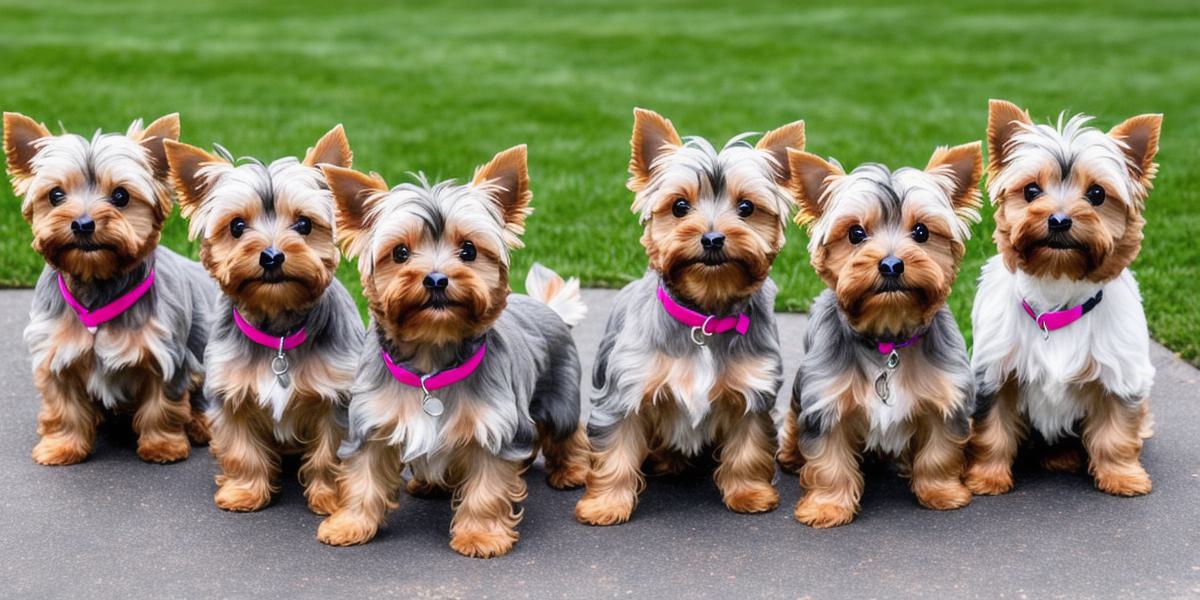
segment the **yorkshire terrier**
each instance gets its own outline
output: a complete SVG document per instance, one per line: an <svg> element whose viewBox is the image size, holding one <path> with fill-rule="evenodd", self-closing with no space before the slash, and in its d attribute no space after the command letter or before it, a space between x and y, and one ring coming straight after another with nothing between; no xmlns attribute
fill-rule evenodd
<svg viewBox="0 0 1200 600"><path fill-rule="evenodd" d="M1156 113L1132 117L1105 133L1089 125L1090 116L1059 117L1057 125L1034 125L1026 112L1010 102L992 100L989 107L987 188L995 209L997 255L984 266L972 314L975 342L973 365L979 393L965 483L977 494L1000 494L1012 489L1011 466L1030 425L1044 444L1043 466L1056 471L1080 471L1085 460L1098 489L1120 497L1150 493L1151 480L1139 461L1143 440L1151 435L1151 419L1147 405L1155 371L1150 359L1148 330L1137 284L1128 267L1138 254L1143 236L1143 209L1157 169L1155 161L1162 117Z"/></svg>
<svg viewBox="0 0 1200 600"><path fill-rule="evenodd" d="M784 241L784 230L795 202L790 191L789 148L804 148L804 124L801 120L766 133L754 147L743 140L750 134L736 136L719 151L703 138L680 138L671 122L650 110L635 109L628 188L636 194L632 207L644 228L642 241L650 261L646 274L620 291L608 321L595 364L593 405L587 429L594 451L585 494L575 507L576 519L589 525L613 525L630 520L644 485L643 462L655 474L677 474L694 466L690 461L715 449L718 465L713 476L728 509L742 513L773 511L780 501L774 480L775 429L770 413L782 379L782 363L773 307L776 287L767 275Z"/></svg>
<svg viewBox="0 0 1200 600"><path fill-rule="evenodd" d="M509 251L519 247L530 202L525 145L502 152L477 170L470 185L447 181L431 185L424 178L389 188L380 177L331 166L324 167L336 200L340 241L348 256L357 258L372 321L359 361L349 412L349 438L342 451L341 506L318 530L319 541L334 545L362 544L373 538L395 500L405 464L413 471L409 492L419 495L438 489L452 489L451 547L462 555L485 558L506 554L517 540L521 511L515 506L527 496L522 474L539 449L544 455L550 486L563 489L583 484L587 468L587 440L580 421L580 364L569 328L585 314L576 279L567 282L537 264L527 278L528 296L509 293Z"/></svg>
<svg viewBox="0 0 1200 600"><path fill-rule="evenodd" d="M946 303L980 207L981 147L979 142L936 150L924 170L865 164L846 174L839 165L801 151L790 153L801 208L796 221L809 224L811 263L828 288L813 301L805 337L806 354L796 377L779 459L784 469L798 473L804 496L795 508L795 519L812 527L833 527L851 522L858 511L864 483L859 461L866 450L897 459L921 506L945 511L968 505L972 496L961 480L974 388L965 342Z"/></svg>
<svg viewBox="0 0 1200 600"><path fill-rule="evenodd" d="M158 245L161 229L173 206L166 180L164 141L179 137L178 114L167 115L144 127L138 119L124 135L95 133L90 139L73 134L52 135L44 125L17 113L4 113L4 143L9 174L34 236L33 247L47 263L36 287L30 322L23 335L32 356L34 382L42 396L38 433L42 437L31 453L35 462L46 465L67 465L84 461L92 452L97 426L106 414L131 414L139 458L149 462L164 463L187 459L191 442L207 443L208 435L201 393L208 313L217 293L198 264Z"/></svg>
<svg viewBox="0 0 1200 600"><path fill-rule="evenodd" d="M200 239L202 264L224 292L213 313L205 360L208 370L205 391L211 402L212 451L220 467L214 499L217 506L230 511L255 511L267 505L278 488L281 453L300 452L303 456L299 472L310 511L328 515L337 508L337 450L344 436L344 415L364 331L355 303L334 275L339 262L332 195L318 164L350 165L352 156L340 124L321 138L302 160L289 156L266 164L254 159L237 160L219 146L216 155L182 143L168 142L165 148L170 167L170 183L175 187L192 239Z"/></svg>

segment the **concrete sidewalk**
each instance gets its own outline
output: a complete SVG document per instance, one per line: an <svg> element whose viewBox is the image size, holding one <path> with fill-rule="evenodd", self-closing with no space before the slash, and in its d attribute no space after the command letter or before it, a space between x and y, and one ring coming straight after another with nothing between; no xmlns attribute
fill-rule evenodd
<svg viewBox="0 0 1200 600"><path fill-rule="evenodd" d="M1195 410L1200 373L1155 344L1153 352L1158 374L1152 401L1157 434L1147 445L1143 459L1156 484L1152 495L1135 499L1114 498L1095 491L1086 475L1052 475L1022 466L1015 491L1003 497L980 498L963 510L943 514L919 508L903 481L886 468L869 469L861 516L851 525L821 532L801 526L790 515L799 493L795 476L778 478L784 506L771 514L747 516L726 512L710 479L652 480L631 523L611 528L588 528L573 521L572 508L581 491L557 492L542 484L542 471L532 469L520 542L510 555L487 561L462 558L448 548L449 501L404 498L377 539L366 546L344 549L326 547L314 539L320 518L307 512L290 462L280 499L262 513L236 514L221 512L212 503L214 464L206 449L195 449L190 461L166 466L144 464L135 457L133 440L115 430L103 432L93 458L75 467L47 468L31 463L38 398L31 382L29 358L21 338L31 295L28 291L0 291L0 368L4 417L0 422L0 596L16 598L91 597L458 597L913 597L1200 597L1200 414ZM576 332L588 371L613 291L585 292L592 315ZM785 314L780 320L789 380L797 365L805 317Z"/></svg>

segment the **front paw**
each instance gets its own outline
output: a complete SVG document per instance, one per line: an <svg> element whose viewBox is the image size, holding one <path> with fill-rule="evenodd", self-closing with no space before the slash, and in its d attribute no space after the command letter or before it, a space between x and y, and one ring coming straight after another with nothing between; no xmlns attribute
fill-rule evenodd
<svg viewBox="0 0 1200 600"><path fill-rule="evenodd" d="M814 528L829 528L848 524L853 520L856 512L854 508L842 505L822 502L806 497L797 504L794 515L797 521Z"/></svg>
<svg viewBox="0 0 1200 600"><path fill-rule="evenodd" d="M336 546L348 546L366 543L375 537L378 525L345 511L338 511L323 521L319 526L317 534L318 540L326 544Z"/></svg>
<svg viewBox="0 0 1200 600"><path fill-rule="evenodd" d="M408 494L416 498L429 499L448 497L450 494L450 490L437 484L413 477L406 485L406 490Z"/></svg>
<svg viewBox="0 0 1200 600"><path fill-rule="evenodd" d="M1097 488L1106 493L1118 496L1128 497L1146 495L1152 491L1152 483L1150 477L1142 467L1138 466L1135 470L1128 470L1120 472L1097 472L1095 476L1095 484Z"/></svg>
<svg viewBox="0 0 1200 600"><path fill-rule="evenodd" d="M260 510L269 504L271 497L266 485L258 486L244 486L231 483L227 483L220 486L214 496L215 504L221 509L234 512L250 512Z"/></svg>
<svg viewBox="0 0 1200 600"><path fill-rule="evenodd" d="M589 470L585 464L567 464L552 470L547 476L547 483L552 487L559 490L566 490L575 488L585 485Z"/></svg>
<svg viewBox="0 0 1200 600"><path fill-rule="evenodd" d="M450 547L463 556L478 558L490 558L500 556L510 552L518 538L518 534L512 530L497 527L491 529L469 530L455 530L449 543Z"/></svg>
<svg viewBox="0 0 1200 600"><path fill-rule="evenodd" d="M743 487L724 496L724 503L729 510L739 513L759 513L771 511L777 508L779 504L779 495L776 489L767 482Z"/></svg>
<svg viewBox="0 0 1200 600"><path fill-rule="evenodd" d="M186 436L182 434L167 436L155 436L149 439L143 438L138 440L137 454L143 461L163 464L175 462L187 459L189 455L190 445Z"/></svg>
<svg viewBox="0 0 1200 600"><path fill-rule="evenodd" d="M323 516L333 514L339 507L339 496L337 488L333 485L319 482L314 482L309 485L305 491L308 509L315 514Z"/></svg>
<svg viewBox="0 0 1200 600"><path fill-rule="evenodd" d="M86 445L70 438L46 436L40 439L31 453L33 460L38 464L50 466L62 466L76 464L86 460L90 454L90 448Z"/></svg>
<svg viewBox="0 0 1200 600"><path fill-rule="evenodd" d="M980 464L973 464L968 467L964 478L965 486L977 495L1000 495L1008 492L1014 487L1010 468L1006 466L986 467Z"/></svg>
<svg viewBox="0 0 1200 600"><path fill-rule="evenodd" d="M634 501L631 495L611 493L601 495L588 492L578 502L575 508L576 519L582 524L597 526L608 526L623 523L630 519L634 508Z"/></svg>
<svg viewBox="0 0 1200 600"><path fill-rule="evenodd" d="M972 499L972 491L957 480L943 485L918 487L915 492L919 503L926 508L934 510L951 510L961 508L968 505Z"/></svg>

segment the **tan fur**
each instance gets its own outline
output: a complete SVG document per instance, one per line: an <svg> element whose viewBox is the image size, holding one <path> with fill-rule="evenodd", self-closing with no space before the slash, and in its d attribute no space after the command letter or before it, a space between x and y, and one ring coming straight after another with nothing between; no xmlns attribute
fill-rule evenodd
<svg viewBox="0 0 1200 600"><path fill-rule="evenodd" d="M544 427L539 426L539 435L542 441L541 448L545 461L545 465L548 472L547 481L550 486L559 489L569 489L585 485L589 467L590 446L586 432L586 428L581 425L571 436L563 440L554 440L544 431Z"/></svg>
<svg viewBox="0 0 1200 600"><path fill-rule="evenodd" d="M848 413L843 413L838 423L828 432L803 448L805 462L799 473L799 479L804 495L795 508L794 516L800 522L813 527L824 528L842 525L851 522L858 510L864 482L859 465L860 456L867 425L864 414L858 410Z"/></svg>
<svg viewBox="0 0 1200 600"><path fill-rule="evenodd" d="M1107 493L1120 496L1134 496L1148 494L1152 487L1150 478L1140 463L1140 455L1143 443L1140 431L1145 414L1141 407L1129 407L1095 383L1085 387L1089 402L1088 411L1083 421L1081 436L1089 458L1088 470L1094 478L1097 488Z"/></svg>
<svg viewBox="0 0 1200 600"><path fill-rule="evenodd" d="M614 525L628 521L637 503L637 497L645 487L645 480L639 468L648 453L646 424L640 415L632 415L619 423L612 431L603 448L593 450L590 471L587 477L587 490L575 508L575 517L579 522L590 525Z"/></svg>
<svg viewBox="0 0 1200 600"><path fill-rule="evenodd" d="M779 505L779 495L772 483L775 473L774 455L776 450L775 429L768 413L745 413L745 403L738 396L726 395L714 408L714 416L721 441L717 449L718 466L714 473L714 479L726 505L732 511L742 513L756 513L774 510Z"/></svg>
<svg viewBox="0 0 1200 600"><path fill-rule="evenodd" d="M38 433L41 438L33 450L32 457L35 462L44 465L67 465L81 462L89 456L93 447L96 429L101 419L101 412L89 397L86 388L87 370L77 366L56 375L50 372L47 364L35 371L34 382L42 397L42 404L38 416Z"/></svg>
<svg viewBox="0 0 1200 600"><path fill-rule="evenodd" d="M964 449L968 438L954 436L942 415L926 411L917 418L915 434L911 443L911 487L919 502L928 509L947 510L960 508L970 503L973 494L962 482L964 459Z"/></svg>
<svg viewBox="0 0 1200 600"><path fill-rule="evenodd" d="M219 508L232 511L254 511L265 507L278 489L277 481L280 461L279 451L272 442L273 426L270 415L250 397L239 402L223 404L219 410L220 415L214 422L214 433L210 448L221 469L215 479L218 488L213 499Z"/></svg>
<svg viewBox="0 0 1200 600"><path fill-rule="evenodd" d="M522 474L524 466L519 462L500 459L485 449L472 444L456 454L451 467L456 485L452 502L454 513L451 523L451 548L467 557L488 558L506 554L516 542L519 536L516 530L523 513L514 506L526 499L527 491Z"/></svg>
<svg viewBox="0 0 1200 600"><path fill-rule="evenodd" d="M344 466L338 481L342 504L339 509L321 523L316 536L323 543L339 546L362 544L373 539L385 518L386 511L398 507L398 493L403 467L399 455L399 449L391 446L383 439L372 439L365 442L360 450L353 455Z"/></svg>
<svg viewBox="0 0 1200 600"><path fill-rule="evenodd" d="M1013 484L1011 466L1016 456L1019 444L1026 434L1027 424L1018 411L1017 400L1017 383L1010 379L998 391L993 401L995 405L982 421L975 421L968 447L968 465L965 475L965 483L975 494L988 495L1002 494L1011 490Z"/></svg>
<svg viewBox="0 0 1200 600"><path fill-rule="evenodd" d="M800 448L800 427L795 409L789 408L783 424L782 438L776 460L784 471L794 474L798 474L804 464L804 458Z"/></svg>

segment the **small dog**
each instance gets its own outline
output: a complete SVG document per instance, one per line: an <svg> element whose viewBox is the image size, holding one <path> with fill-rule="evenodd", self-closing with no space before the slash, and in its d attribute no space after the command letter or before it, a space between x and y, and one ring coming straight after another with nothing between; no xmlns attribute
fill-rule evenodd
<svg viewBox="0 0 1200 600"><path fill-rule="evenodd" d="M289 156L266 164L253 159L236 160L220 146L217 155L174 141L166 144L171 184L175 187L192 239L201 239L201 262L224 293L213 314L205 360L208 370L205 393L211 399L212 451L220 467L214 499L217 506L230 511L255 511L267 505L278 488L281 452L298 450L304 454L299 472L310 511L326 515L337 509L337 450L344 436L344 414L363 336L362 322L353 300L334 275L339 262L332 195L317 164L351 165L351 153L340 124L320 139L301 161Z"/></svg>
<svg viewBox="0 0 1200 600"><path fill-rule="evenodd" d="M521 513L515 506L527 496L522 474L540 448L545 457L549 484L559 489L582 485L587 471L587 441L580 420L580 364L569 328L585 315L576 280L567 281L535 264L526 285L530 296L511 294L508 285L509 251L518 247L530 206L525 146L518 146L497 155L464 186L448 180L431 186L421 174L415 183L389 188L378 175L324 166L337 202L339 236L348 256L357 258L371 319L349 410L350 438L343 448L342 507L318 529L318 540L331 545L361 544L373 538L395 500L404 464L413 471L409 492L420 495L442 488L453 488L450 547L463 555L484 558L506 554L516 542Z"/></svg>
<svg viewBox="0 0 1200 600"><path fill-rule="evenodd" d="M966 483L977 494L1001 494L1012 488L1011 464L1030 424L1048 448L1042 464L1051 470L1076 471L1082 467L1085 453L1097 488L1112 495L1133 496L1151 492L1151 479L1139 462L1143 439L1150 437L1151 421L1147 403L1155 372L1150 360L1148 330L1136 282L1128 267L1138 254L1143 236L1143 209L1157 169L1155 162L1162 116L1153 113L1130 118L1106 133L1089 126L1090 117L1079 115L1052 125L1034 125L1025 111L1007 101L990 102L988 188L995 210L997 255L984 266L972 315L975 334L974 367L979 391Z"/></svg>
<svg viewBox="0 0 1200 600"><path fill-rule="evenodd" d="M595 450L585 494L575 507L576 520L589 525L621 524L631 517L644 484L643 460L655 474L678 473L689 467L689 460L715 448L719 463L713 476L728 509L745 514L774 510L780 501L774 480L775 429L770 413L782 379L782 363L773 309L776 287L767 275L784 241L784 230L793 206L787 150L804 146L804 122L798 121L766 133L754 147L738 135L719 151L700 137L681 140L670 121L651 111L636 108L628 188L637 194L632 207L644 227L642 242L650 259L648 272L619 292L598 352L593 381L595 389L588 431Z"/></svg>
<svg viewBox="0 0 1200 600"><path fill-rule="evenodd" d="M968 505L972 496L961 480L974 388L965 342L945 302L958 272L972 223L979 221L979 183L983 166L979 142L935 150L925 170L903 168L893 171L879 164L862 165L847 175L840 166L808 153L792 152L790 158L801 206L797 222L809 223L811 264L829 287L814 300L805 337L807 351L795 380L790 411L785 423L780 464L799 475L804 495L795 510L796 520L813 527L831 527L849 523L858 511L863 484L859 458L867 449L898 457L920 504L939 511Z"/></svg>
<svg viewBox="0 0 1200 600"><path fill-rule="evenodd" d="M132 413L139 457L148 462L166 463L188 458L191 441L201 445L209 440L201 392L207 328L205 319L217 292L198 265L158 245L162 225L173 207L167 184L163 141L179 137L178 114L167 115L144 127L136 120L124 135L95 133L91 139L72 134L53 135L40 123L17 113L4 113L4 142L9 174L34 235L33 247L47 262L37 285L30 317L24 336L32 357L34 382L42 396L38 433L42 437L31 453L35 463L64 466L86 460L93 448L96 429L105 413Z"/></svg>

